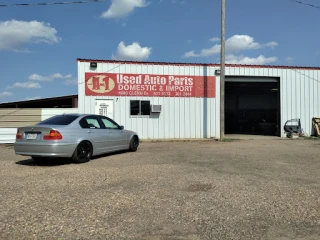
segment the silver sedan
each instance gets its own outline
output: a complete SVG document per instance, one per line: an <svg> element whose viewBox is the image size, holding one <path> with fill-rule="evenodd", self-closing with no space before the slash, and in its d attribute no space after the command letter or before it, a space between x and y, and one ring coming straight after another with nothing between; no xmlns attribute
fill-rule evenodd
<svg viewBox="0 0 320 240"><path fill-rule="evenodd" d="M54 116L39 123L33 126L21 127L17 129L16 138L14 145L14 150L16 155L31 156L35 161L49 157L63 157L72 158L73 162L80 163L88 162L94 156L116 151L125 150L136 151L140 142L138 134L132 131L126 130L111 119L104 116L92 114L64 114Z"/></svg>

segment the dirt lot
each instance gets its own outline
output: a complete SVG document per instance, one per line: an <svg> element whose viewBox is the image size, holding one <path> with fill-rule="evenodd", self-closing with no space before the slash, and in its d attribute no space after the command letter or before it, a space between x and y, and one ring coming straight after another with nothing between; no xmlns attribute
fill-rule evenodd
<svg viewBox="0 0 320 240"><path fill-rule="evenodd" d="M27 157L15 156L12 148L0 146L0 187L1 191L0 206L0 239L190 239L267 239L278 240L301 239L320 239L320 141L304 140L278 140L244 140L233 142L200 141L192 142L143 142L136 153L119 153L95 159L88 163L79 165L57 160L51 161L45 164L37 165Z"/></svg>

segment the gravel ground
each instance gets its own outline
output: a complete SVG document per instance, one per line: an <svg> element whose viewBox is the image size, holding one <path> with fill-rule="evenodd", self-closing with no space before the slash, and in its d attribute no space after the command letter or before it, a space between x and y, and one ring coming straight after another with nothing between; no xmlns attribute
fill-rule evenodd
<svg viewBox="0 0 320 240"><path fill-rule="evenodd" d="M54 160L38 165L28 157L16 156L12 148L7 146L0 146L0 187L1 191L0 206L0 239L149 239L153 240L168 239L262 239L283 240L296 239L303 240L320 238L320 141L306 140L269 140L244 140L232 142L201 141L187 142L143 142L136 153L125 152L99 157L85 164L73 164L64 160Z"/></svg>

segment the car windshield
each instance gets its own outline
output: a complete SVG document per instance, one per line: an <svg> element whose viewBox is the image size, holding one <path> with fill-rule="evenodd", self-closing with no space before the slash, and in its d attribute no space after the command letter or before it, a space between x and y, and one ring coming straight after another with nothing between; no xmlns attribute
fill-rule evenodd
<svg viewBox="0 0 320 240"><path fill-rule="evenodd" d="M74 120L78 118L78 116L76 115L59 115L52 117L43 121L42 121L36 125L68 125L74 121Z"/></svg>

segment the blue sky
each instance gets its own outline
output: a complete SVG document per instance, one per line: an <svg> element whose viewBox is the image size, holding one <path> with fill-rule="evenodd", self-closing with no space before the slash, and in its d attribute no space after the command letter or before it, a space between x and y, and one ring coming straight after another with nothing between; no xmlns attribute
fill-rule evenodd
<svg viewBox="0 0 320 240"><path fill-rule="evenodd" d="M0 7L0 102L7 102L38 98L77 94L77 67L76 58L134 60L209 63L218 63L220 47L220 0L108 0L98 3L42 6ZM226 23L226 60L230 63L280 65L319 66L320 54L320 33L317 26L320 21L320 10L285 0L227 0ZM1 4L49 2L54 0L1 0ZM301 0L316 5L320 5L319 0ZM55 0L57 2L73 0Z"/></svg>

